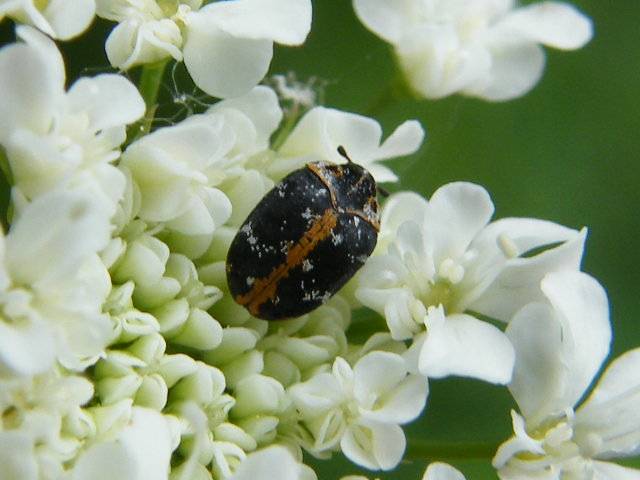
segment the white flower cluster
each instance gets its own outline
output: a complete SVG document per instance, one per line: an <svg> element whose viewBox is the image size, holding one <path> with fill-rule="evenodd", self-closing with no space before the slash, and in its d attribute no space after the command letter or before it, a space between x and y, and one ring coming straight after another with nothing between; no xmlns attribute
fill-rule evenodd
<svg viewBox="0 0 640 480"><path fill-rule="evenodd" d="M112 66L125 70L137 65L155 62L170 58L184 63L196 85L209 94L218 97L231 97L245 93L261 81L267 72L273 53L273 42L285 45L299 45L303 43L311 27L311 0L241 0L212 2L203 6L203 0L97 0L97 16L118 22L106 41L106 51Z"/></svg>
<svg viewBox="0 0 640 480"><path fill-rule="evenodd" d="M566 2L544 1L519 7L516 0L352 0L357 15L366 27L393 46L398 63L412 90L421 96L428 98L440 98L459 93L492 101L503 101L524 95L538 82L544 70L545 56L540 44L563 50L579 49L593 37L591 20Z"/></svg>
<svg viewBox="0 0 640 480"><path fill-rule="evenodd" d="M170 58L184 61L196 84L212 95L226 98L176 124L147 133L131 127L145 115L145 104L136 86L117 73L78 78L66 89L65 65L54 41L31 26L17 27L18 41L0 49L0 163L11 187L10 228L0 238L0 479L315 480L317 475L302 462L304 452L323 459L339 451L356 464L371 470L392 470L402 461L407 442L402 426L421 416L427 403L429 378L464 376L508 386L521 411L512 413L514 433L498 450L492 462L502 480L640 478L639 472L608 461L640 453L640 349L627 352L609 366L587 400L581 401L608 354L611 331L606 293L596 280L579 270L587 232L532 218L492 219L494 205L481 186L462 182L444 185L427 200L410 191L393 194L383 206L377 249L348 287L309 315L272 323L253 317L230 297L224 266L229 245L249 212L280 178L311 161L345 162L336 149L341 146L380 183L399 180L381 161L416 153L425 135L419 123L410 119L384 139L380 124L369 117L311 104L305 93L301 117L287 120L275 90L259 85L270 63L273 43L302 44L311 26L310 0L235 0L222 2L130 0L0 2L0 12L58 38L77 36L96 14L119 22L105 44L111 63L122 69ZM355 1L356 10L367 25L394 45L415 89L435 98L458 91L497 100L522 94L534 84L542 70L540 43L566 48L578 47L590 38L590 24L570 7L551 2L515 9L511 1ZM359 344L348 337L353 309L364 306L384 317L388 331L376 332ZM432 463L422 480L464 480L463 474L447 464ZM280 78L278 90L284 102L297 98ZM532 65L514 78L507 62Z"/></svg>

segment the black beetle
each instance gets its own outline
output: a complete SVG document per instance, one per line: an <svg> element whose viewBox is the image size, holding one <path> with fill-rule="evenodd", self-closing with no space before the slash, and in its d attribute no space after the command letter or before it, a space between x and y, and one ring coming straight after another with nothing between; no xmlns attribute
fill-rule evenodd
<svg viewBox="0 0 640 480"><path fill-rule="evenodd" d="M342 147L338 147L338 151L350 162L342 165L320 162L310 163L288 175L263 197L241 226L230 246L226 262L227 280L231 294L237 303L246 307L253 316L268 320L287 319L308 313L325 302L343 286L365 262L375 247L379 228L379 219L376 182L367 170L351 161Z"/></svg>

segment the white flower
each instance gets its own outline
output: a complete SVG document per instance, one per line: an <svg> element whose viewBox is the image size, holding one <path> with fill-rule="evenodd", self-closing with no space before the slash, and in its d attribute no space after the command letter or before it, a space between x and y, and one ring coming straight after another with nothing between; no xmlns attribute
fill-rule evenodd
<svg viewBox="0 0 640 480"><path fill-rule="evenodd" d="M517 8L515 0L406 0L398 1L376 0L354 0L353 4L359 18L369 29L394 46L398 61L412 88L426 98L441 98L458 92L494 101L506 100L523 95L537 83L543 72L545 60L544 51L539 44L564 50L580 49L591 39L593 29L590 19L569 4L552 1L544 1Z"/></svg>
<svg viewBox="0 0 640 480"><path fill-rule="evenodd" d="M5 15L18 22L34 26L51 37L63 40L68 40L82 33L90 24L94 17L96 7L94 0L56 0L44 2L33 0L0 0L0 22Z"/></svg>
<svg viewBox="0 0 640 480"><path fill-rule="evenodd" d="M78 459L73 469L66 478L70 480L108 480L116 478L126 480L166 480L169 476L171 453L176 448L174 430L169 419L156 411L139 407L134 407L129 422L113 439L96 443L86 450Z"/></svg>
<svg viewBox="0 0 640 480"><path fill-rule="evenodd" d="M0 295L3 317L0 323L0 370L16 375L31 375L47 371L56 358L68 368L80 370L95 362L113 336L111 324L107 316L102 313L102 306L111 288L108 274L96 253L106 246L110 237L109 214L103 210L104 205L85 193L52 191L39 197L23 210L4 241L5 254L3 263L6 274Z"/></svg>
<svg viewBox="0 0 640 480"><path fill-rule="evenodd" d="M273 42L288 45L299 45L303 43L310 29L311 19L311 0L239 0L214 2L201 7L202 0L183 0L169 3L149 0L134 3L127 0L98 0L98 16L120 22L107 39L106 48L111 65L124 69L140 64L153 62L170 56L179 61L183 60L196 85L209 94L218 97L232 97L244 94L263 79L268 70L273 53Z"/></svg>
<svg viewBox="0 0 640 480"><path fill-rule="evenodd" d="M61 478L65 463L74 458L80 449L83 439L95 433L95 426L81 406L87 403L93 396L93 386L89 380L80 376L69 375L62 368L54 367L43 374L19 379L12 378L0 380L0 409L3 413L4 419L0 435L0 464L2 468L0 475L3 479L18 480L45 478Z"/></svg>
<svg viewBox="0 0 640 480"><path fill-rule="evenodd" d="M406 441L400 425L415 419L425 406L428 390L426 378L418 375L408 375L405 363L401 356L387 352L372 352L359 359L353 370L341 356L336 359L331 372L317 374L305 382L290 387L289 393L307 428L314 437L313 451L318 453L336 448L338 444L346 456L354 462L370 469L390 470L400 462L405 449Z"/></svg>
<svg viewBox="0 0 640 480"><path fill-rule="evenodd" d="M315 473L307 466L296 462L292 454L285 448L281 446L275 445L252 453L245 458L238 466L234 473L228 480L269 480L273 479L284 480L317 480Z"/></svg>
<svg viewBox="0 0 640 480"><path fill-rule="evenodd" d="M420 368L425 373L437 377L454 374L476 377L498 383L509 382L513 361L513 352L501 330L465 312L476 312L507 322L522 305L543 298L538 283L547 272L559 270L578 270L581 259L585 234L553 223L535 219L509 218L489 223L494 208L488 194L482 187L468 183L452 183L439 188L428 202L406 193L391 196L383 210L382 219L397 225L398 219L403 219L395 236L382 224L387 251L371 257L360 272L356 297L365 305L384 315L393 338L397 340L416 338L410 358L417 360L421 354ZM532 256L524 256L527 252L559 242L565 243ZM427 310L441 305L441 310ZM428 333L420 335L425 325ZM418 354L422 346L426 352Z"/></svg>
<svg viewBox="0 0 640 480"><path fill-rule="evenodd" d="M548 275L542 282L542 289L549 302L526 305L514 318L506 331L518 354L510 389L520 408L522 415L512 412L515 435L500 447L493 461L501 479L567 478L585 480L594 478L612 480L640 478L640 472L607 462L608 459L637 455L640 449L640 349L631 350L614 360L606 370L588 398L574 411L575 407L593 380L609 351L611 336L606 293L596 280L581 272L559 272Z"/></svg>
<svg viewBox="0 0 640 480"><path fill-rule="evenodd" d="M141 138L129 146L122 156L121 164L131 172L133 179L141 192L141 205L138 216L147 222L163 222L168 228L184 234L197 235L209 235L221 224L227 220L231 212L231 206L226 196L218 190L210 187L206 170L223 157L229 147L225 138L222 124L214 125L197 122L185 122L176 126L163 128Z"/></svg>
<svg viewBox="0 0 640 480"><path fill-rule="evenodd" d="M245 188L244 182L270 182L264 175L246 165L249 160L268 151L269 138L280 123L282 115L275 93L267 87L257 86L244 96L218 102L203 114L192 116L175 126L159 129L131 144L123 154L121 164L131 175L140 192L141 201L138 216L147 223L161 223L167 231L161 237L176 251L183 252L192 258L202 255L211 242L211 236L218 227L229 220L232 212L229 197L234 200L232 221L241 222L260 197L262 189Z"/></svg>
<svg viewBox="0 0 640 480"><path fill-rule="evenodd" d="M32 199L54 188L82 188L90 190L109 205L113 213L125 187L125 180L121 172L110 164L120 156L118 148L126 138L125 126L142 116L145 107L143 101L134 85L119 75L105 74L90 78L82 78L75 82L67 93L64 89L65 77L63 60L54 43L44 35L29 27L17 27L17 35L26 43L14 43L0 50L0 89L4 93L0 98L0 143L5 148L14 182L15 194Z"/></svg>
<svg viewBox="0 0 640 480"><path fill-rule="evenodd" d="M177 62L182 60L181 46L183 42L181 30L176 22L181 20L186 12L200 8L203 0L180 0L171 3L152 0L140 0L134 2L130 0L96 0L97 7L96 14L100 17L119 23L110 34L107 39L105 47L108 58L112 65L125 70L139 64L150 63L172 56Z"/></svg>
<svg viewBox="0 0 640 480"><path fill-rule="evenodd" d="M429 465L426 470L422 479L423 480L465 480L464 475L456 469L449 465L445 463L438 462L434 462Z"/></svg>
<svg viewBox="0 0 640 480"><path fill-rule="evenodd" d="M373 176L377 182L389 182L398 180L397 176L387 167L377 162L392 158L412 154L419 148L424 137L424 131L419 123L414 120L404 122L382 143L382 128L376 120L356 114L323 107L315 107L304 115L278 151L279 158L268 170L278 177L311 161L329 161L335 163L346 163L346 161L337 151L337 146L343 146L352 160L366 168Z"/></svg>

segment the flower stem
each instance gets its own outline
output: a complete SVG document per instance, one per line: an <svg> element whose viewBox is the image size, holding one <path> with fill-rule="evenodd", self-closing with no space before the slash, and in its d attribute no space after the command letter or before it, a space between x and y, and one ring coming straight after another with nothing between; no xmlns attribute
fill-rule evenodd
<svg viewBox="0 0 640 480"><path fill-rule="evenodd" d="M494 455L498 447L498 444L486 443L437 443L426 441L421 439L411 438L408 442L405 458L411 460L425 460L432 461L437 460L444 461L470 459L479 459L490 460Z"/></svg>
<svg viewBox="0 0 640 480"><path fill-rule="evenodd" d="M141 120L132 125L128 133L129 141L126 143L130 143L139 137L149 132L151 128L157 108L157 101L159 92L165 69L169 61L168 58L155 63L143 65L138 88L146 106L145 115Z"/></svg>
<svg viewBox="0 0 640 480"><path fill-rule="evenodd" d="M300 116L302 110L298 104L294 104L290 110L287 114L284 122L282 126L276 134L275 138L273 140L271 150L277 151L284 143L295 126Z"/></svg>
<svg viewBox="0 0 640 480"><path fill-rule="evenodd" d="M13 184L13 177L7 156L3 148L0 147L0 170L1 174L0 179L0 224L2 231L7 232L9 227L9 222L11 215L11 188Z"/></svg>

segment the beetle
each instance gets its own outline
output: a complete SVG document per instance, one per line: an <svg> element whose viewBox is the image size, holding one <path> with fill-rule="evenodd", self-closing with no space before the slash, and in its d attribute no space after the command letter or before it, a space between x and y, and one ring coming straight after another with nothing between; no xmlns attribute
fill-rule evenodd
<svg viewBox="0 0 640 480"><path fill-rule="evenodd" d="M235 301L246 308L253 316L267 320L276 320L296 317L312 311L333 296L362 266L375 248L380 225L376 182L367 170L350 159L343 147L338 147L338 151L349 163L339 165L326 162L312 162L288 175L266 194L248 216L231 242L226 261L226 270L228 286Z"/></svg>

